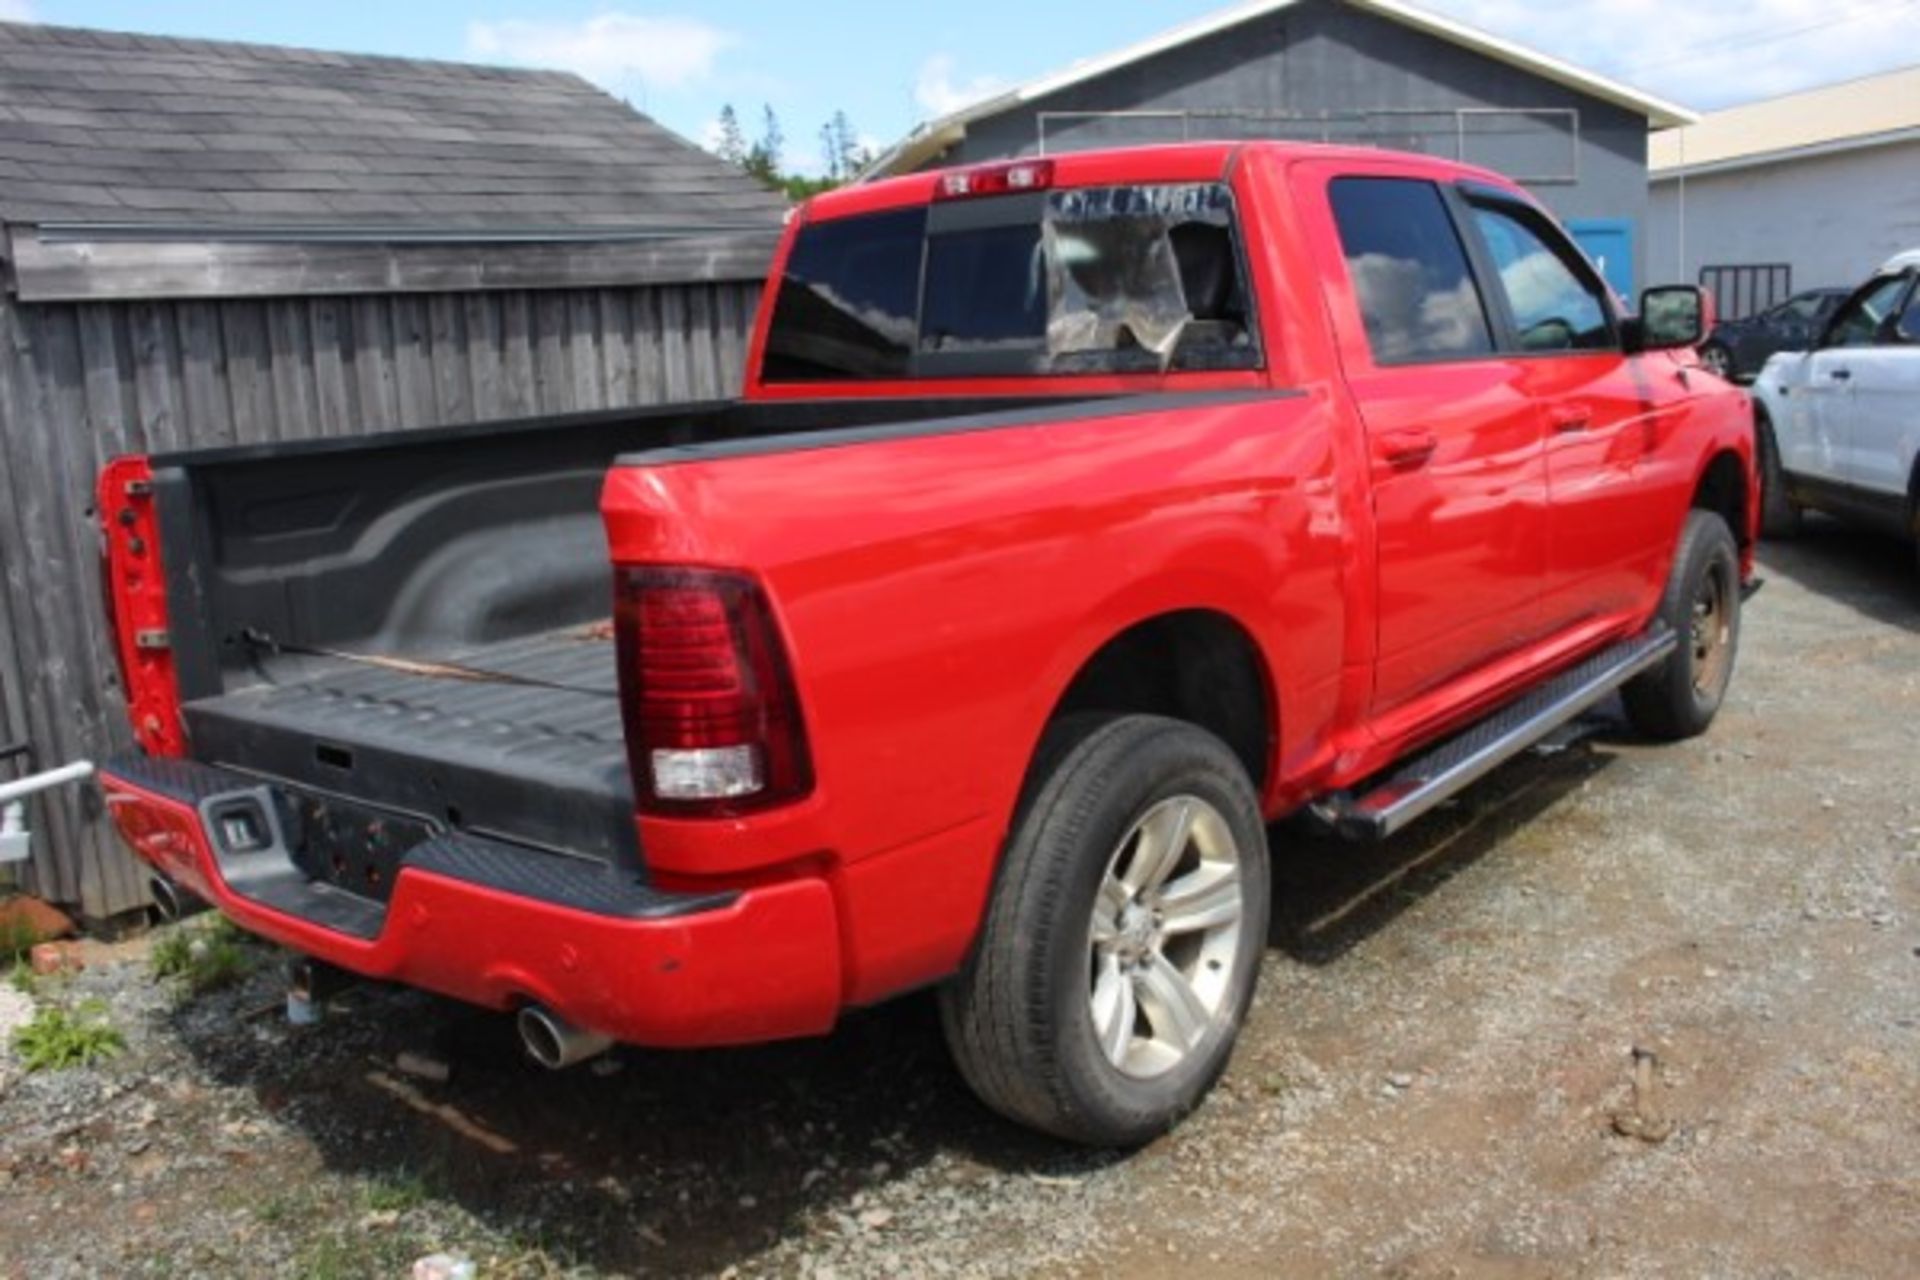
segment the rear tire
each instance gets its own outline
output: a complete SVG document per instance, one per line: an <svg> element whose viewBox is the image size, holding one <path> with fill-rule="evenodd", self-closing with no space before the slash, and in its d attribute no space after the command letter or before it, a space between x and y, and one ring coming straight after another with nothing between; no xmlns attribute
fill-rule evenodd
<svg viewBox="0 0 1920 1280"><path fill-rule="evenodd" d="M1220 739L1190 724L1153 715L1063 721L1042 747L1037 781L1017 817L974 954L940 996L944 1031L962 1075L985 1103L1011 1119L1062 1138L1095 1146L1131 1147L1163 1134L1200 1103L1224 1070L1257 982L1270 906L1267 846L1257 796L1241 762Z"/></svg>
<svg viewBox="0 0 1920 1280"><path fill-rule="evenodd" d="M1678 647L1661 665L1627 683L1622 692L1629 719L1638 731L1653 738L1676 740L1696 736L1708 729L1724 699L1738 652L1741 593L1738 549L1731 531L1719 513L1696 509L1689 513L1658 615L1679 637Z"/></svg>
<svg viewBox="0 0 1920 1280"><path fill-rule="evenodd" d="M1764 410L1756 406L1755 445L1759 455L1762 501L1761 523L1763 536L1775 539L1791 537L1798 532L1801 524L1802 509L1792 501L1787 491L1778 447L1770 421Z"/></svg>

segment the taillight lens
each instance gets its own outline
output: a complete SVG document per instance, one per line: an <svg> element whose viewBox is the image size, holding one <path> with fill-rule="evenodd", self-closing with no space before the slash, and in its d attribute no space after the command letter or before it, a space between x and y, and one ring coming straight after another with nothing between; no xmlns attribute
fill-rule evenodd
<svg viewBox="0 0 1920 1280"><path fill-rule="evenodd" d="M623 567L615 571L616 639L627 741L637 800L642 810L679 815L727 816L789 802L808 794L813 782L804 731L784 648L763 590L749 577L712 571Z"/></svg>

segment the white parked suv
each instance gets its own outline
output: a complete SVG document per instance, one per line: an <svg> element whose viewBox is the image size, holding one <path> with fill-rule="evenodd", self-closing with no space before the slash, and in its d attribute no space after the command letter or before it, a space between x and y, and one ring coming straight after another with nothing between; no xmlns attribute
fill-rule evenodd
<svg viewBox="0 0 1920 1280"><path fill-rule="evenodd" d="M1920 543L1920 313L1920 249L1896 255L1855 291L1836 311L1811 351L1778 353L1767 362L1754 385L1757 436L1763 473L1765 531L1775 536L1793 531L1802 510L1812 507L1852 521L1895 531Z"/></svg>

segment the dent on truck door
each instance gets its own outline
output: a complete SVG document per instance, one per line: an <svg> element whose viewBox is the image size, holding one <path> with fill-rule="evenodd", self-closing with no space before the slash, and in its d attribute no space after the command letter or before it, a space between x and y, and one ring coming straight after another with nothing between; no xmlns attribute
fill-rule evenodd
<svg viewBox="0 0 1920 1280"><path fill-rule="evenodd" d="M1625 357L1605 285L1551 219L1516 199L1474 192L1463 201L1494 307L1501 344L1523 364L1526 392L1538 406L1546 430L1547 546L1542 622L1551 630L1642 607L1676 536L1671 514L1683 504L1671 490L1691 477L1660 469L1659 444L1672 436L1692 397L1688 372L1669 354Z"/></svg>
<svg viewBox="0 0 1920 1280"><path fill-rule="evenodd" d="M1336 176L1325 188L1337 239L1321 249L1333 258L1326 273L1347 381L1365 422L1377 537L1378 653L1373 710L1383 714L1535 638L1545 548L1542 431L1516 361L1498 352L1457 231L1436 184L1404 177Z"/></svg>

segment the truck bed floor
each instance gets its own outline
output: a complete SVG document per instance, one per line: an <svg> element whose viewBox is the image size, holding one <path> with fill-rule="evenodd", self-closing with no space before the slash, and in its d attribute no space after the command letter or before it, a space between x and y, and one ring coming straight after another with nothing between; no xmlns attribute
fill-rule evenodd
<svg viewBox="0 0 1920 1280"><path fill-rule="evenodd" d="M537 685L436 675L333 659L308 660L296 676L188 704L186 712L198 759L402 810L445 825L618 861L635 857L631 795L611 635L604 626L576 626L466 650L441 659L460 667L536 681Z"/></svg>

